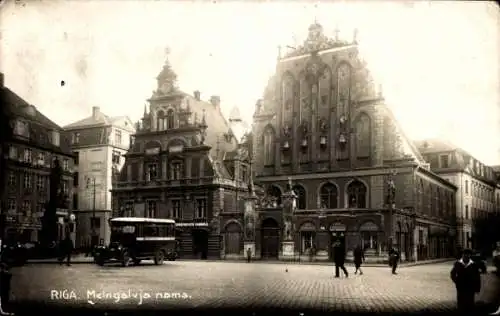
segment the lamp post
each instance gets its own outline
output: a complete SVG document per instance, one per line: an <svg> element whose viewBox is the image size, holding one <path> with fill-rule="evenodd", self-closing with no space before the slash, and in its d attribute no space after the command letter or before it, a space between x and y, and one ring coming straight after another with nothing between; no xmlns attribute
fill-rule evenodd
<svg viewBox="0 0 500 316"><path fill-rule="evenodd" d="M97 233L95 225L96 223L96 181L95 177L91 177L93 178L87 178L87 182L86 187L88 190L91 184L93 188L93 206L92 210L91 229L91 242L92 250L97 244Z"/></svg>

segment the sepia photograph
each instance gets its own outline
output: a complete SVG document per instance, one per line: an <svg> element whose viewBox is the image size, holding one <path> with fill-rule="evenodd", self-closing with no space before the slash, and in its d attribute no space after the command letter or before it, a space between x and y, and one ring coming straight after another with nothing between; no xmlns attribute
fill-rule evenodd
<svg viewBox="0 0 500 316"><path fill-rule="evenodd" d="M22 0L2 0L0 10L0 315L74 315L231 314L235 315L410 314L500 315L500 7L494 1L324 1Z"/></svg>

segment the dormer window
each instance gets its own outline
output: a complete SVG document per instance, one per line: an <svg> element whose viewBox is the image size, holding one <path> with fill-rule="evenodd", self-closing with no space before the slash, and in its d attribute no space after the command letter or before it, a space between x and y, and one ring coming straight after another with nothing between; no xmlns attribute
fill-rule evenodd
<svg viewBox="0 0 500 316"><path fill-rule="evenodd" d="M30 134L29 133L28 123L18 120L15 123L14 133L19 136L29 138Z"/></svg>
<svg viewBox="0 0 500 316"><path fill-rule="evenodd" d="M79 140L80 134L79 132L75 132L74 134L73 132L72 139L72 143L75 144L79 144Z"/></svg>

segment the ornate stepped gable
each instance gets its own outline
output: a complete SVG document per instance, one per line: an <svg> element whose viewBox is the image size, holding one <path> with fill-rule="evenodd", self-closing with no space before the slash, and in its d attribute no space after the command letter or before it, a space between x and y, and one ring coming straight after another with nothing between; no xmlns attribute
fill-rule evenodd
<svg viewBox="0 0 500 316"><path fill-rule="evenodd" d="M170 110L175 111L175 116L179 121L175 128L199 128L200 132L193 136L180 136L185 138L185 143L192 147L205 145L211 147L207 161L210 166L210 170L205 170L206 175L211 174L222 179L231 179L230 173L227 169L223 159L229 153L236 153L238 145L238 141L230 127L228 120L226 120L220 110L220 106L213 103L201 100L196 96L192 96L180 90L177 84L177 75L173 69L167 56L161 71L157 77L157 88L153 92L148 104L144 105L144 111L143 118L136 123L136 128L139 133L135 143L128 152L139 152L141 138L140 134L157 130L158 126L157 120L159 112L166 113ZM119 177L122 181L126 180L126 168L122 168L122 173ZM183 135L180 131L178 135ZM154 123L157 125L155 130Z"/></svg>

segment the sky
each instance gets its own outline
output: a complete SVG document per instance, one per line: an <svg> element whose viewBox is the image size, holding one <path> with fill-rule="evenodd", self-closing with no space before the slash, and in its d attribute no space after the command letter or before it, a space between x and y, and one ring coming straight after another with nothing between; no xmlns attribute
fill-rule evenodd
<svg viewBox="0 0 500 316"><path fill-rule="evenodd" d="M134 122L140 118L147 100L156 86L155 78L161 69L166 57L166 47L170 50L169 59L178 76L178 85L184 92L201 91L202 99L207 100L213 95L220 95L223 113L228 117L233 107L238 107L244 120L251 123L256 100L261 98L267 81L274 73L279 46L298 46L306 38L308 26L316 20L322 24L327 35L333 37L338 27L341 38L352 39L353 30L357 27L361 53L377 82L382 84L386 100L410 138L415 139L442 137L460 146L487 164L500 164L500 26L498 8L494 2L381 2L341 1L325 3L304 2L224 1L219 3L208 1L85 1L33 0L29 1L4 1L0 9L0 69L5 75L5 84L58 124L65 125L90 115L92 106L99 106L106 115L128 115Z"/></svg>

